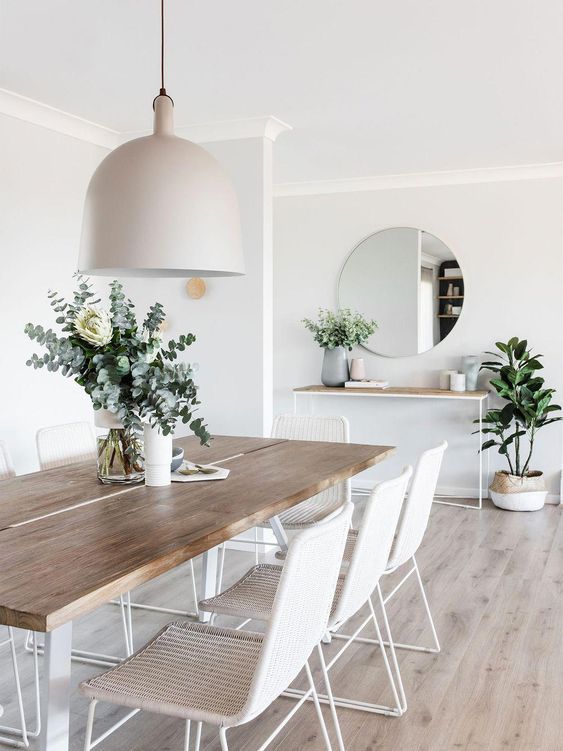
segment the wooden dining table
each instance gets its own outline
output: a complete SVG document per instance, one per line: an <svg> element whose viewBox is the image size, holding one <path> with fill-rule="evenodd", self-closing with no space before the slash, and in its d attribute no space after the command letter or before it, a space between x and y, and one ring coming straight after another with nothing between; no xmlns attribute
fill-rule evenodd
<svg viewBox="0 0 563 751"><path fill-rule="evenodd" d="M393 447L371 445L223 436L216 436L209 447L201 447L194 437L177 440L187 458L198 463L215 463L230 469L229 477L222 481L175 483L161 488L142 485L100 485L91 462L15 477L0 484L0 624L46 633L42 693L41 751L68 751L72 624L74 619L203 553L202 596L215 594L218 545L267 520L276 520L281 512L385 459L394 451ZM282 525L272 524L279 534Z"/></svg>

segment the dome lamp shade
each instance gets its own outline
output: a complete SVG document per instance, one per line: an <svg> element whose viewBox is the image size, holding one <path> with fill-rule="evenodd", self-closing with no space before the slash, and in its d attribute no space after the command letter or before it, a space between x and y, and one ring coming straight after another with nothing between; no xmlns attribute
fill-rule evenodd
<svg viewBox="0 0 563 751"><path fill-rule="evenodd" d="M239 207L234 187L217 160L199 145L174 135L173 120L173 103L163 87L154 102L154 134L128 141L114 150L101 162L91 179L85 201L78 268L81 273L100 276L193 277L234 276L244 274Z"/></svg>

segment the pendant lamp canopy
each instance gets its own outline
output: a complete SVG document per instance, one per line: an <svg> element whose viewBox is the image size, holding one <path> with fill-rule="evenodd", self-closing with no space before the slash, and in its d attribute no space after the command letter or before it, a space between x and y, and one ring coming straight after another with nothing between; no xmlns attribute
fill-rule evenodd
<svg viewBox="0 0 563 751"><path fill-rule="evenodd" d="M238 201L233 185L215 158L198 145L174 135L173 120L173 103L164 86L164 8L161 0L162 22L161 72L162 84L159 95L154 101L154 131L152 135L129 141L112 151L97 168L88 187L85 202L78 270L84 274L104 276L191 277L235 276L244 273Z"/></svg>

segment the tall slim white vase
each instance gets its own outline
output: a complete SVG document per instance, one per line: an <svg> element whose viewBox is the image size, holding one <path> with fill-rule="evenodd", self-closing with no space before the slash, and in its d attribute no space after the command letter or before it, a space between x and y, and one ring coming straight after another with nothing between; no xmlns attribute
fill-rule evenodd
<svg viewBox="0 0 563 751"><path fill-rule="evenodd" d="M154 428L145 423L144 430L145 477L145 485L155 487L169 485L171 481L172 438L171 434L164 436L161 432L159 428Z"/></svg>

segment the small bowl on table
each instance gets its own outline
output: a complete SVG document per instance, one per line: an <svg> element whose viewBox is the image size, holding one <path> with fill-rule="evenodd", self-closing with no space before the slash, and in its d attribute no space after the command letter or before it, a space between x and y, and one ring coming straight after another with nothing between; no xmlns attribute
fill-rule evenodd
<svg viewBox="0 0 563 751"><path fill-rule="evenodd" d="M179 469L184 461L184 452L183 448L179 447L173 447L172 459L171 464L171 471L173 472Z"/></svg>

